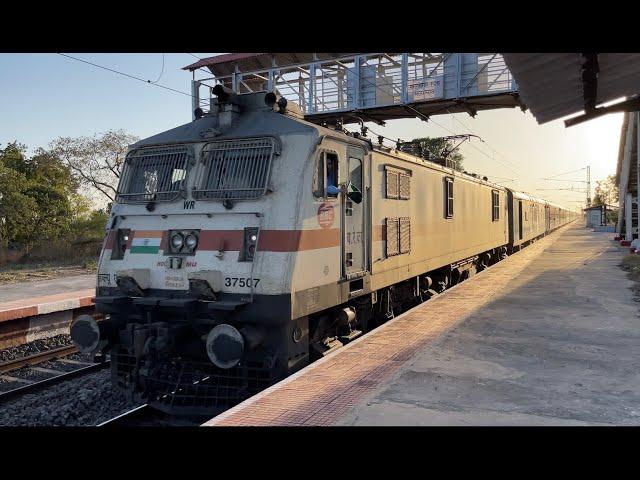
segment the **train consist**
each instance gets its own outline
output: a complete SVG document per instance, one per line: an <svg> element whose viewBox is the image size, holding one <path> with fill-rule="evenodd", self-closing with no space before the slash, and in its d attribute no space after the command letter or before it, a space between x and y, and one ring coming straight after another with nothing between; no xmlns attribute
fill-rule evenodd
<svg viewBox="0 0 640 480"><path fill-rule="evenodd" d="M134 144L127 155L100 260L95 305L106 319L98 322L88 315L78 318L71 327L72 339L82 352L110 351L113 385L168 413L212 413L225 409L347 343L398 313L460 282L575 218L571 211L410 154L304 121L297 106L271 93L237 95L219 86L210 112L189 123Z"/></svg>

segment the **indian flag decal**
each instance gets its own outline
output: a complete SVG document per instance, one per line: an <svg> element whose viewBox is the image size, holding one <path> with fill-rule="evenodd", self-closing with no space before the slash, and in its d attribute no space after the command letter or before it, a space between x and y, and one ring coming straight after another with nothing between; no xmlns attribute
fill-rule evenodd
<svg viewBox="0 0 640 480"><path fill-rule="evenodd" d="M132 243L130 251L131 254L157 254L159 251L162 235L162 231L136 231Z"/></svg>

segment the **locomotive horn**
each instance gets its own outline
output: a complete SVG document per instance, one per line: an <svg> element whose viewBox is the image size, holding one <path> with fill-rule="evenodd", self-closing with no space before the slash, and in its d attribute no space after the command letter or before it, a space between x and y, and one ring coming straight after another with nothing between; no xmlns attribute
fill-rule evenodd
<svg viewBox="0 0 640 480"><path fill-rule="evenodd" d="M279 113L285 113L288 103L287 99L284 97L280 97L277 102L279 109Z"/></svg>
<svg viewBox="0 0 640 480"><path fill-rule="evenodd" d="M98 323L94 318L88 315L81 315L73 321L70 327L70 334L75 347L82 353L91 353L97 351L100 346L102 340L105 340L107 336L107 326L105 322Z"/></svg>
<svg viewBox="0 0 640 480"><path fill-rule="evenodd" d="M264 100L266 105L270 107L273 107L277 100L276 94L273 92L268 92L265 96Z"/></svg>
<svg viewBox="0 0 640 480"><path fill-rule="evenodd" d="M217 84L212 88L211 92L217 96L220 102L226 102L233 96L235 96L235 92L229 88L224 86L221 84Z"/></svg>

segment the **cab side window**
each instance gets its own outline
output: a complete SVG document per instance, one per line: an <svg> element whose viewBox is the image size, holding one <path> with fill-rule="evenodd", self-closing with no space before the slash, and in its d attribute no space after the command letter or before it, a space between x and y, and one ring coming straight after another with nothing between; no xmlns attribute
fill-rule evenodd
<svg viewBox="0 0 640 480"><path fill-rule="evenodd" d="M454 183L453 178L449 177L445 177L444 180L445 214L445 218L453 218L454 196L454 189L453 191Z"/></svg>
<svg viewBox="0 0 640 480"><path fill-rule="evenodd" d="M326 196L334 198L338 196L338 176L338 158L337 154L325 152L326 174Z"/></svg>
<svg viewBox="0 0 640 480"><path fill-rule="evenodd" d="M317 162L317 170L314 176L313 194L317 198L336 198L339 192L338 177L338 167L339 163L337 154L330 152L323 152Z"/></svg>
<svg viewBox="0 0 640 480"><path fill-rule="evenodd" d="M492 221L498 221L500 216L499 213L500 213L499 206L499 192L495 190L492 190Z"/></svg>

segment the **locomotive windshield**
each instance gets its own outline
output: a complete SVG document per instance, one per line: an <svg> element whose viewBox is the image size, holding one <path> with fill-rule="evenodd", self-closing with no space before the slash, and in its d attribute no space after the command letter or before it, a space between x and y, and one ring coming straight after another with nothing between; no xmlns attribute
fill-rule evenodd
<svg viewBox="0 0 640 480"><path fill-rule="evenodd" d="M275 151L275 142L273 138L257 138L253 139L212 142L203 147L201 163L203 164L193 192L194 199L256 199L262 196L266 192L272 158Z"/></svg>
<svg viewBox="0 0 640 480"><path fill-rule="evenodd" d="M183 188L186 176L187 160L187 146L172 147L166 147L141 149L129 153L124 166L118 189L117 201L123 203L158 201L167 201L174 200Z"/></svg>

